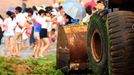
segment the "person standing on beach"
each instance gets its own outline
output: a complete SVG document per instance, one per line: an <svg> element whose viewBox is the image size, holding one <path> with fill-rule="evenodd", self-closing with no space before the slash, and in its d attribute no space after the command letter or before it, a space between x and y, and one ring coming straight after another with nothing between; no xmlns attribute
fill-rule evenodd
<svg viewBox="0 0 134 75"><path fill-rule="evenodd" d="M22 8L18 6L18 7L15 8L16 12L16 17L17 25L15 29L15 35L14 40L15 38L16 46L17 56L21 55L20 54L20 50L22 49L22 30L26 21L26 17L24 16L22 12Z"/></svg>
<svg viewBox="0 0 134 75"><path fill-rule="evenodd" d="M15 46L14 39L14 31L16 24L17 24L15 19L14 16L15 13L11 12L12 11L7 11L7 13L6 11L7 17L4 21L3 25L4 31L5 42L5 46L4 53L6 57L7 53L8 47L10 45L11 46L10 50L11 56L16 55L15 48L14 44Z"/></svg>
<svg viewBox="0 0 134 75"><path fill-rule="evenodd" d="M36 58L41 55L39 55L41 43L40 42L40 35L41 27L43 23L43 19L45 11L43 10L39 10L38 14L40 14L35 18L34 19L34 36L35 42L34 51L32 56Z"/></svg>

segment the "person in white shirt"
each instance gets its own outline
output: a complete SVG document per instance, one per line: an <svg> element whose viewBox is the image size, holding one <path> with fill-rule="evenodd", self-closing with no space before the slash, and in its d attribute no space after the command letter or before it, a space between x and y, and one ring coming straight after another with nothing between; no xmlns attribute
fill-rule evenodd
<svg viewBox="0 0 134 75"><path fill-rule="evenodd" d="M52 22L49 20L51 20L51 16L50 13L47 13L45 17L44 15L44 20L45 20L48 26L47 29L49 33L52 29ZM51 22L47 22L47 20L49 21Z"/></svg>
<svg viewBox="0 0 134 75"><path fill-rule="evenodd" d="M10 11L6 11L8 12L6 13L8 17L5 19L3 25L5 29L4 32L5 30L4 34L5 40L5 47L4 52L5 50L5 57L7 54L7 50L9 45L11 45L11 55L15 55L15 51L14 40L14 29L16 25L17 24L15 19L13 15L14 15L14 13Z"/></svg>
<svg viewBox="0 0 134 75"><path fill-rule="evenodd" d="M46 20L47 26L48 36L51 36L49 34L52 29L52 25L51 16L51 12L47 11L46 10L46 15L44 17L45 22Z"/></svg>
<svg viewBox="0 0 134 75"><path fill-rule="evenodd" d="M82 21L86 23L90 21L90 18L92 14L91 6L88 6L85 8L86 12L86 17L84 17Z"/></svg>
<svg viewBox="0 0 134 75"><path fill-rule="evenodd" d="M42 24L40 33L41 45L41 49L39 55L40 57L44 57L43 53L44 51L48 51L48 49L50 45L48 34L48 27L49 23L48 25L49 22L45 22L47 21L43 18L42 19L42 23L41 21ZM46 16L48 12L46 10L45 12L45 16Z"/></svg>
<svg viewBox="0 0 134 75"><path fill-rule="evenodd" d="M22 35L23 41L23 46L24 50L26 48L28 48L27 40L30 38L32 30L33 24L32 16L33 14L33 10L31 8L27 8L27 12L24 12L28 14L26 18L26 20L22 33L23 31Z"/></svg>
<svg viewBox="0 0 134 75"><path fill-rule="evenodd" d="M30 48L34 48L35 44L34 33L34 24L36 23L33 22L32 32L31 33L29 43L30 41ZM36 7L34 6L32 7L33 13L32 18L33 20L36 19L37 15L38 17L38 12Z"/></svg>
<svg viewBox="0 0 134 75"><path fill-rule="evenodd" d="M15 8L16 12L16 17L17 25L15 29L15 37L14 37L16 41L17 45L16 46L17 56L19 56L20 52L20 51L22 48L22 30L26 21L26 17L22 14L22 8L18 6L18 7Z"/></svg>
<svg viewBox="0 0 134 75"><path fill-rule="evenodd" d="M57 24L63 26L65 23L64 17L65 13L62 6L60 6L59 9L57 20Z"/></svg>
<svg viewBox="0 0 134 75"><path fill-rule="evenodd" d="M49 41L50 41L50 43L52 44L52 38L54 38L53 33L55 33L55 31L54 32L52 31L53 28L52 27L53 22L55 21L56 18L59 16L55 16L54 18L50 11L48 11L46 12L46 16L44 16L44 18L48 26L47 29L48 30L48 37L49 37ZM53 18L52 17L53 17Z"/></svg>
<svg viewBox="0 0 134 75"><path fill-rule="evenodd" d="M39 56L40 56L42 55L39 55L40 49L41 44L40 46L41 43L39 42L41 42L40 37L41 26L44 24L45 20L43 20L44 15L45 11L43 10L39 10L38 14L40 15L36 16L35 20L34 21L34 36L35 42L34 51L32 56L36 58Z"/></svg>

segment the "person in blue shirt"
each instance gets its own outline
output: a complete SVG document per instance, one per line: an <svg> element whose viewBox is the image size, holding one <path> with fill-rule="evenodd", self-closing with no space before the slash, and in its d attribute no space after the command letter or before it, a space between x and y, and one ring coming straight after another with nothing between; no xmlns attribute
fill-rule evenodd
<svg viewBox="0 0 134 75"><path fill-rule="evenodd" d="M65 16L65 25L70 24L76 24L80 21L78 19L74 19L68 15L66 13Z"/></svg>

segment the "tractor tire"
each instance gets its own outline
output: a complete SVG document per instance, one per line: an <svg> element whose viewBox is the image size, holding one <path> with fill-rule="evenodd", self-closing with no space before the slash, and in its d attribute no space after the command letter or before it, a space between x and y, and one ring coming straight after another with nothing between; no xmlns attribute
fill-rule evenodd
<svg viewBox="0 0 134 75"><path fill-rule="evenodd" d="M109 75L133 75L134 73L134 12L128 11L119 11L115 12L108 14L108 18L107 22L108 26L109 41L110 42L108 51L108 55L109 71Z"/></svg>
<svg viewBox="0 0 134 75"><path fill-rule="evenodd" d="M99 15L97 11L96 13L95 13L91 16L90 21L88 27L87 42L88 55L89 63L89 68L90 66L92 70L94 74L95 75L108 75L107 59L108 53L107 55L108 47L108 36L106 24L106 18L107 14L103 15Z"/></svg>

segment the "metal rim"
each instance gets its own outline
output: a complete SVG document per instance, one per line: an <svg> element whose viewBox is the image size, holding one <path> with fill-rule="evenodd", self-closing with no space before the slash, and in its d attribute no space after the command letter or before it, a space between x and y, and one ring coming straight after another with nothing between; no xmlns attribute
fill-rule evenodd
<svg viewBox="0 0 134 75"><path fill-rule="evenodd" d="M100 34L98 30L95 30L93 33L92 37L91 38L91 47L92 55L93 57L96 62L100 62L102 58L103 54L102 45L102 40Z"/></svg>

